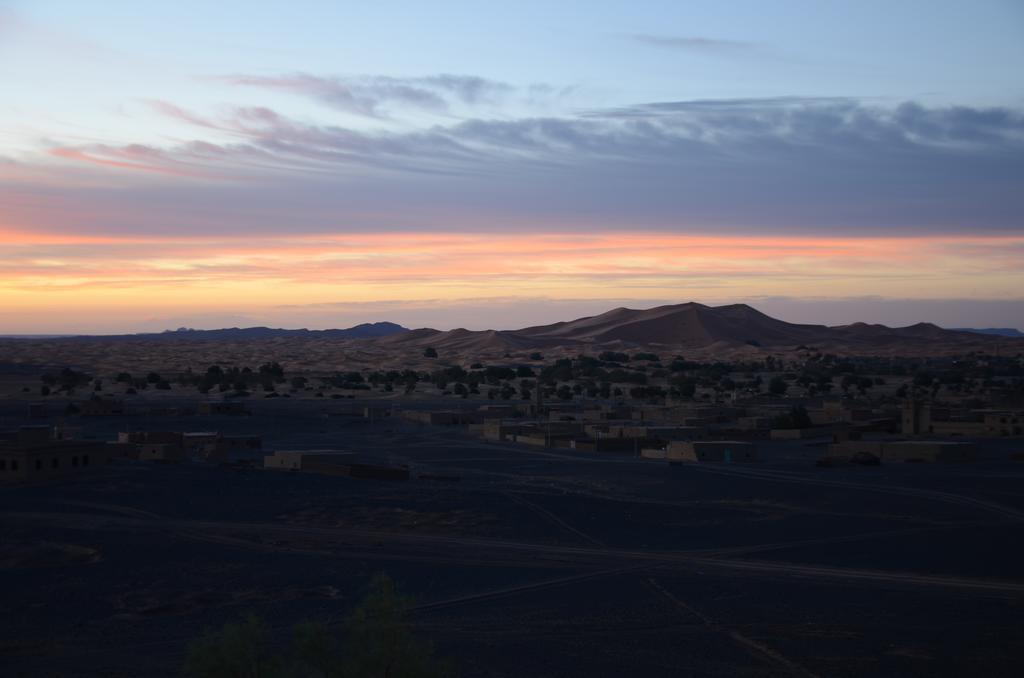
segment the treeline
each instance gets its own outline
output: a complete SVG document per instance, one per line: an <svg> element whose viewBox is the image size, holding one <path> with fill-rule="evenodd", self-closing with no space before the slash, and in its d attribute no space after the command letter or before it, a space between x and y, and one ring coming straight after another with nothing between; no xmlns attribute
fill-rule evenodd
<svg viewBox="0 0 1024 678"><path fill-rule="evenodd" d="M1024 389L1024 365L1017 357L970 356L933 359L908 358L846 357L816 353L788 362L770 355L758 360L699 362L676 356L663 362L656 354L604 351L596 357L584 355L556 359L548 363L509 365L449 365L429 371L401 370L343 371L314 377L301 374L288 376L282 364L268 361L256 367L211 365L203 372L164 374L152 371L140 376L121 371L114 380L130 394L146 389L169 390L173 384L194 388L203 395L214 392L243 397L262 390L267 398L299 391L310 391L321 397L330 389L414 392L420 385L436 388L443 394L466 398L472 395L485 395L492 399L532 399L539 388L547 399L569 400L584 396L591 398L680 399L717 397L726 393L786 395L794 385L809 395L837 393L865 396L891 379L904 383L894 394L901 398L913 394L936 394L942 389L965 395L993 387ZM70 368L42 374L41 394L73 394L79 389L104 390L103 380Z"/></svg>

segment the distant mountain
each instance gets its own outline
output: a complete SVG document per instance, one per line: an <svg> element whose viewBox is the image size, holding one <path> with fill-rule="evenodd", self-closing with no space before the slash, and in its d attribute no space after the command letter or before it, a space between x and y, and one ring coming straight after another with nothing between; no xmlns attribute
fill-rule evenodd
<svg viewBox="0 0 1024 678"><path fill-rule="evenodd" d="M1016 338L1024 338L1024 333L1015 328L986 328L982 329L976 328L954 328L955 331L975 333L978 334L992 335Z"/></svg>
<svg viewBox="0 0 1024 678"><path fill-rule="evenodd" d="M341 360L350 365L403 367L434 363L528 360L531 353L540 352L548 359L610 351L631 353L650 352L667 359L677 355L700 360L759 359L766 353L784 354L807 350L850 356L950 356L971 353L1013 355L1024 354L1024 337L944 329L929 323L894 328L876 324L856 323L839 326L789 323L767 315L743 303L714 307L692 302L647 309L617 308L595 316L514 330L408 329L393 323L370 323L346 329L317 330L258 327L205 330L182 329L160 333L112 336L23 339L0 339L0 353L7 364L45 366L98 366L109 371L156 369L181 370L197 364L252 364L275 359L293 368L335 370ZM425 357L427 347L437 350L437 359Z"/></svg>
<svg viewBox="0 0 1024 678"><path fill-rule="evenodd" d="M377 338L409 331L400 325L389 322L365 323L344 329L332 329L320 330L269 328L270 327L229 328L206 330L183 328L156 333L146 333L102 336L103 339L134 340L196 340L205 341L269 339L290 337L344 339L366 339ZM93 339L98 337L73 337L71 338Z"/></svg>
<svg viewBox="0 0 1024 678"><path fill-rule="evenodd" d="M447 331L425 328L411 330L390 322L364 324L345 329L310 330L257 327L208 330L181 329L159 333L92 337L57 338L48 341L61 343L95 341L192 343L261 341L282 339L356 341L360 351L381 350L417 354L430 347L449 355L488 356L521 355L539 350L566 354L607 350L633 350L649 348L652 352L697 353L708 355L756 356L760 351L785 351L805 347L838 354L863 355L947 355L978 351L1003 351L1024 352L1023 335L1015 330L948 330L926 322L897 328L876 324L856 323L839 326L788 323L765 314L743 303L713 307L691 302L648 309L617 308L599 315L515 330L474 331L461 328Z"/></svg>
<svg viewBox="0 0 1024 678"><path fill-rule="evenodd" d="M889 354L945 353L972 350L985 350L1001 337L944 329L926 322L899 328L863 323L834 326L789 323L769 316L745 304L713 307L691 302L642 310L617 308L600 315L546 325L506 331L474 331L459 329L444 332L431 329L421 329L382 338L375 343L388 346L430 347L451 352L482 353L512 352L555 347L591 351L598 348L637 347L722 350L731 352L810 347L842 353Z"/></svg>

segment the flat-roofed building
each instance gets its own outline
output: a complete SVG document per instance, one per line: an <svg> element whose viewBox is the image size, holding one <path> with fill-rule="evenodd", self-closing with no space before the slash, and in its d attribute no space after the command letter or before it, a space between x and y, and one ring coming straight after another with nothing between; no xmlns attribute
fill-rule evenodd
<svg viewBox="0 0 1024 678"><path fill-rule="evenodd" d="M478 411L446 410L442 411L419 410L404 410L401 415L404 420L424 424L439 426L450 426L480 424L485 421L485 413Z"/></svg>
<svg viewBox="0 0 1024 678"><path fill-rule="evenodd" d="M578 451L593 452L606 452L629 453L638 455L640 448L649 444L648 439L607 437L609 438L572 438L570 444L570 448Z"/></svg>
<svg viewBox="0 0 1024 678"><path fill-rule="evenodd" d="M700 427L673 425L624 425L612 428L617 433L619 437L628 438L645 438L669 441L678 441L697 440L705 435L705 430Z"/></svg>
<svg viewBox="0 0 1024 678"><path fill-rule="evenodd" d="M295 451L282 450L264 456L264 469L286 470L365 479L394 480L408 480L410 471L407 466L383 464L378 461L361 458L355 454L332 450L305 450Z"/></svg>
<svg viewBox="0 0 1024 678"><path fill-rule="evenodd" d="M819 426L815 427L780 429L770 429L770 438L773 440L795 440L821 438L830 438L834 436L834 431L833 427L825 426Z"/></svg>
<svg viewBox="0 0 1024 678"><path fill-rule="evenodd" d="M882 447L881 462L968 462L977 460L977 450L974 444L965 442L924 440L900 441L884 443Z"/></svg>
<svg viewBox="0 0 1024 678"><path fill-rule="evenodd" d="M187 455L185 451L180 445L163 443L143 443L136 446L136 458L141 461L179 462L187 459Z"/></svg>
<svg viewBox="0 0 1024 678"><path fill-rule="evenodd" d="M206 461L215 463L231 461L232 455L244 453L254 453L262 450L262 438L258 436L246 435L232 436L218 435L214 440L206 442L195 451Z"/></svg>
<svg viewBox="0 0 1024 678"><path fill-rule="evenodd" d="M206 447L217 442L220 437L218 432L205 431L207 432L184 432L182 435L182 445L186 452L193 454L199 453Z"/></svg>
<svg viewBox="0 0 1024 678"><path fill-rule="evenodd" d="M1024 435L1024 411L1000 410L1002 411L981 411L987 435L991 437L1001 437L1020 436Z"/></svg>
<svg viewBox="0 0 1024 678"><path fill-rule="evenodd" d="M757 460L757 450L754 444L744 441L671 441L666 448L666 458L671 462L695 462L738 463L753 462Z"/></svg>
<svg viewBox="0 0 1024 678"><path fill-rule="evenodd" d="M498 420L487 419L482 425L482 436L488 440L500 441L511 440L514 436L527 430L529 428L521 423L510 423Z"/></svg>
<svg viewBox="0 0 1024 678"><path fill-rule="evenodd" d="M183 446L184 434L180 432L170 431L130 431L130 432L118 432L118 442L122 443L141 444L162 444Z"/></svg>
<svg viewBox="0 0 1024 678"><path fill-rule="evenodd" d="M828 445L828 457L851 458L857 455L870 454L883 463L922 462L965 462L977 460L977 449L974 443L943 440L846 440Z"/></svg>
<svg viewBox="0 0 1024 678"><path fill-rule="evenodd" d="M105 443L100 441L68 440L56 440L49 437L42 437L42 429L48 427L25 427L33 430L23 432L19 430L12 435L4 435L0 441L0 483L28 482L66 476L106 465L110 462L116 451Z"/></svg>

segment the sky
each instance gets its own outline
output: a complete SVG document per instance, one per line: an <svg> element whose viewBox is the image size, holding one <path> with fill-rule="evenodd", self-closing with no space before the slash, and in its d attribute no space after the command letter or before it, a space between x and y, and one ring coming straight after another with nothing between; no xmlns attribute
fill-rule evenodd
<svg viewBox="0 0 1024 678"><path fill-rule="evenodd" d="M788 321L839 324L857 321L1024 328L1024 12L1019 0L696 2L327 2L0 0L0 334L101 333L254 325L321 328L384 320L416 326L508 329L598 313L619 306L744 302Z"/></svg>

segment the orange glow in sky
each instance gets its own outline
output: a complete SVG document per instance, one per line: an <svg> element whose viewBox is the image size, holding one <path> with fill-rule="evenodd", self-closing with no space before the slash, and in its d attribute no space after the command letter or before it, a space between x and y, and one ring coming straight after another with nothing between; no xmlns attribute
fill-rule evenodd
<svg viewBox="0 0 1024 678"><path fill-rule="evenodd" d="M406 302L453 303L468 299L515 298L644 299L746 299L771 295L833 297L872 295L918 298L1013 296L1014 290L1024 289L1024 270L1019 257L1024 237L929 236L912 238L756 237L646 233L585 235L574 233L505 235L453 233L429 234L414 233L231 237L87 236L0 231L4 253L0 286L5 332L86 331L83 327L128 327L132 318L204 314L209 317L244 313L287 325L288 315L282 310L338 303Z"/></svg>

